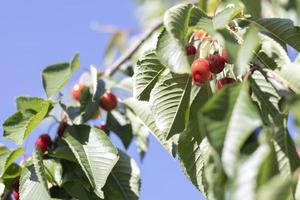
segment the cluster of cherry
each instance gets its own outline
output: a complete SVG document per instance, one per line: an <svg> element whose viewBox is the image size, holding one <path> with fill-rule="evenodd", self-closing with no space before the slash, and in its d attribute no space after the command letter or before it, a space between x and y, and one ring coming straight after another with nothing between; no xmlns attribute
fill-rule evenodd
<svg viewBox="0 0 300 200"><path fill-rule="evenodd" d="M220 50L213 49L214 52L212 53L203 58L200 58L200 56L195 56L196 55L197 51L200 51L201 47L197 49L192 43L189 43L186 47L186 52L188 56L194 56L196 57L192 64L191 69L193 81L193 84L198 85L200 85L210 80L211 80L213 74L217 74L221 73L224 69L225 67L225 63L229 63L228 55L224 49ZM210 41L211 43L215 43L217 41L211 41L209 35L203 30L201 29L195 31L192 37L194 39L199 40L202 42L206 40L206 41ZM235 82L235 79L234 79L230 77L225 77L216 81L216 90L220 90L223 86L224 85L231 84Z"/></svg>

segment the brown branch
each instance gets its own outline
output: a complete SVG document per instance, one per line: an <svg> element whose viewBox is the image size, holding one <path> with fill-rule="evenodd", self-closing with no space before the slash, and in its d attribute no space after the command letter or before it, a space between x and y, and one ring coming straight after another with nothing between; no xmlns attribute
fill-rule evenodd
<svg viewBox="0 0 300 200"><path fill-rule="evenodd" d="M157 21L153 22L153 23L148 30L146 30L134 44L122 55L114 62L111 66L107 67L107 69L104 74L104 76L112 76L121 66L123 64L134 55L134 54L144 42L147 39L160 27L163 25L163 19L158 19Z"/></svg>

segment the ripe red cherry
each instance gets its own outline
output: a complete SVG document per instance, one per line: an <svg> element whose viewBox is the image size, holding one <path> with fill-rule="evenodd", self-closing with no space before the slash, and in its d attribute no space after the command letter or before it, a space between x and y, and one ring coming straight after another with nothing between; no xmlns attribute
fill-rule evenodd
<svg viewBox="0 0 300 200"><path fill-rule="evenodd" d="M224 85L227 85L232 84L236 82L235 79L229 77L225 77L221 79L216 82L216 89L217 91L221 90Z"/></svg>
<svg viewBox="0 0 300 200"><path fill-rule="evenodd" d="M60 137L62 137L68 125L65 121L61 121L58 127L57 131L57 135Z"/></svg>
<svg viewBox="0 0 300 200"><path fill-rule="evenodd" d="M107 134L109 134L109 130L107 128L104 124L99 124L101 125L96 126Z"/></svg>
<svg viewBox="0 0 300 200"><path fill-rule="evenodd" d="M188 44L186 47L186 53L188 56L195 55L197 50L198 49L194 48L196 47L191 44Z"/></svg>
<svg viewBox="0 0 300 200"><path fill-rule="evenodd" d="M13 196L15 200L19 200L19 192L15 190L13 190Z"/></svg>
<svg viewBox="0 0 300 200"><path fill-rule="evenodd" d="M230 63L229 60L227 52L223 49L221 52L221 56L225 63Z"/></svg>
<svg viewBox="0 0 300 200"><path fill-rule="evenodd" d="M215 53L216 54L210 55L209 60L209 68L210 72L215 73L213 74L217 74L223 71L225 65L225 61L219 54Z"/></svg>
<svg viewBox="0 0 300 200"><path fill-rule="evenodd" d="M212 75L210 71L209 70L209 64L208 60L204 59L198 59L194 61L191 68L192 73L193 83L197 85L204 83L209 80L210 80Z"/></svg>
<svg viewBox="0 0 300 200"><path fill-rule="evenodd" d="M99 100L99 104L104 110L109 111L114 110L112 109L116 108L117 104L117 98L113 93L107 92L105 94L101 96Z"/></svg>
<svg viewBox="0 0 300 200"><path fill-rule="evenodd" d="M79 101L80 99L81 94L82 90L86 87L81 83L77 83L79 84L75 84L72 90L72 96L75 100Z"/></svg>
<svg viewBox="0 0 300 200"><path fill-rule="evenodd" d="M36 140L35 145L40 147L41 151L44 153L47 149L52 143L50 136L48 134L44 134L42 135Z"/></svg>

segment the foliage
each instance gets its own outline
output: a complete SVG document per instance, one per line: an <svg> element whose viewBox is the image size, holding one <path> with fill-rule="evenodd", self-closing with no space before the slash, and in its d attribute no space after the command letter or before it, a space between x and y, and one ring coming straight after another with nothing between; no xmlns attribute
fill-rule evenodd
<svg viewBox="0 0 300 200"><path fill-rule="evenodd" d="M149 37L127 55L124 61L131 60L114 66L118 73L113 70L103 73L98 72L95 66L81 76L78 87L73 90L74 100L68 104L64 102L65 96L59 92L71 78L74 72L80 67L78 54L69 62L52 65L45 68L42 74L43 85L47 98L29 97L20 97L16 99L17 111L3 123L4 137L11 140L18 145L22 145L32 131L43 121L55 114L55 110L60 109L63 115L60 121L62 134L58 135L45 152L37 143L32 156L18 164L14 162L23 153L23 148L11 149L0 146L0 185L6 187L1 191L3 198L8 198L12 191L20 193L20 199L97 199L132 200L139 199L141 184L140 171L135 161L128 155L114 145L110 138L110 134L116 134L127 149L134 139L142 160L148 149L148 133L152 134L171 155L177 159L183 171L195 186L209 199L299 199L299 172L300 160L287 126L288 115L292 114L298 126L300 122L300 63L289 61L287 49L291 47L300 52L300 28L292 20L281 16L288 16L291 10L299 10L300 2L296 0L291 0L281 4L256 1L238 1L199 0L197 4L179 3L164 12L163 23L150 31L155 39ZM117 31L112 37L105 56L108 63L112 62L114 47L123 52L126 46L124 33ZM117 94L117 106L108 98L106 105L114 108L107 110L99 101L108 91ZM271 18L264 18L264 10L278 8L284 14ZM192 64L198 59L208 60L208 69ZM91 121L100 117L106 123L95 127ZM203 70L210 70L207 80L201 79ZM212 65L218 65L220 71L216 72L211 70ZM195 47L196 51L187 52L187 45ZM169 5L170 1L164 1L164 5ZM19 181L19 186L15 186L15 181ZM230 78L231 82L225 82Z"/></svg>

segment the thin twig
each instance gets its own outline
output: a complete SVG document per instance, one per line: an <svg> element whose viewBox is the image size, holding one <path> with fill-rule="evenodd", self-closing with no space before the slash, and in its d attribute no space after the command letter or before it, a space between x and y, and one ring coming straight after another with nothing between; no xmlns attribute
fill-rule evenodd
<svg viewBox="0 0 300 200"><path fill-rule="evenodd" d="M144 42L147 39L160 27L163 25L163 19L157 19L159 20L155 21L151 27L141 35L139 39L122 55L114 62L111 66L107 67L107 69L104 74L104 76L110 76L114 74L120 67L123 64L134 55L134 54Z"/></svg>

